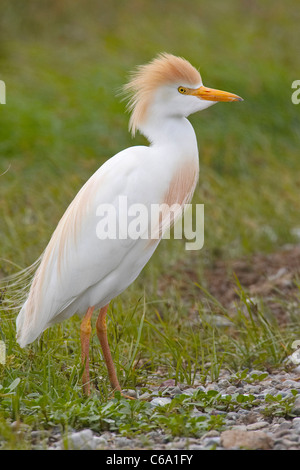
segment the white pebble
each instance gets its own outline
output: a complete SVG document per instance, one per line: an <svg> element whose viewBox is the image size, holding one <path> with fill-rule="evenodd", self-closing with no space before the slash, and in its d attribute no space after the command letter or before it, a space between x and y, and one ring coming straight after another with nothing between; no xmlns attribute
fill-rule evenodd
<svg viewBox="0 0 300 470"><path fill-rule="evenodd" d="M163 406L167 404L171 403L172 400L170 398L166 397L157 397L150 401L151 406L155 407L158 406Z"/></svg>

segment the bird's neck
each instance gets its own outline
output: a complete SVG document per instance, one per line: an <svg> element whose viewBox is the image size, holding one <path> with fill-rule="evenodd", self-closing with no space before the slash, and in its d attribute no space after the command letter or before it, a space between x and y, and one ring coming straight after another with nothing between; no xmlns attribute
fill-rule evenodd
<svg viewBox="0 0 300 470"><path fill-rule="evenodd" d="M141 133L147 138L152 146L176 146L178 152L182 147L183 153L198 155L197 142L194 130L190 122L185 118L181 116L174 116L172 117L154 117L146 120L140 128Z"/></svg>
<svg viewBox="0 0 300 470"><path fill-rule="evenodd" d="M182 117L168 117L160 120L156 118L154 122L147 122L147 127L144 127L143 131L150 141L150 158L154 168L159 167L159 174L157 177L157 185L162 181L163 199L163 203L170 207L178 205L182 208L184 205L189 203L193 195L198 180L199 170L199 160L196 136L193 127L187 119Z"/></svg>

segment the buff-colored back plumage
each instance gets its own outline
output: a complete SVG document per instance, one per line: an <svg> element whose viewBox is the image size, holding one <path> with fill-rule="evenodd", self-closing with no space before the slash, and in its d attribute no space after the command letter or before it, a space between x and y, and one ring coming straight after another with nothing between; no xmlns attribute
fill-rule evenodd
<svg viewBox="0 0 300 470"><path fill-rule="evenodd" d="M132 74L130 82L124 86L124 92L129 97L128 108L132 113L130 119L129 128L133 135L146 117L148 107L155 91L158 87L169 84L173 84L194 86L198 85L201 80L200 74L188 61L183 58L164 53L161 54L151 62L145 65L139 66Z"/></svg>

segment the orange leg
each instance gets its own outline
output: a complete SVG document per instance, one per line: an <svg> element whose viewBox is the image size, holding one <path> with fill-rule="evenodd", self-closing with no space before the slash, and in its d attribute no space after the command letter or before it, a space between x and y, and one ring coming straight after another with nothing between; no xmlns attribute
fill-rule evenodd
<svg viewBox="0 0 300 470"><path fill-rule="evenodd" d="M116 373L111 354L108 342L107 335L106 317L108 306L107 304L105 307L101 308L96 324L97 335L101 345L104 358L107 368L110 382L112 387L114 391L116 390L121 391L121 389Z"/></svg>
<svg viewBox="0 0 300 470"><path fill-rule="evenodd" d="M81 351L82 363L84 367L84 370L82 378L83 386L83 391L85 395L89 395L90 393L89 367L89 349L91 330L91 318L95 307L90 307L88 310L81 323L80 329L81 345Z"/></svg>

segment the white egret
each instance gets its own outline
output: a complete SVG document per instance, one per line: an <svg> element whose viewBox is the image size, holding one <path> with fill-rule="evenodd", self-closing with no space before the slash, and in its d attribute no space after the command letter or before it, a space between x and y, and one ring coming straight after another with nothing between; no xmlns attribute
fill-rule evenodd
<svg viewBox="0 0 300 470"><path fill-rule="evenodd" d="M137 277L155 250L170 219L166 210L158 228L158 237L126 237L123 232L116 237L102 237L99 225L99 208L108 205L116 210L120 208L120 196L126 197L128 206L138 203L149 209L152 204L165 204L165 208L176 204L179 208L172 221L182 214L184 204L191 200L198 178L199 168L197 143L195 133L187 117L191 114L209 107L219 101L242 101L240 97L234 94L205 87L197 70L185 59L164 53L148 64L141 66L133 73L131 81L124 87L129 96L129 107L131 114L129 126L133 136L138 129L149 141L150 146L135 146L125 149L108 160L96 171L81 189L69 206L57 226L41 258L26 299L17 318L17 340L22 348L32 342L47 328L70 317L76 313L83 316L81 332L82 361L84 365L83 388L86 394L90 394L89 367L89 346L91 331L91 318L95 309L100 309L96 328L113 390L121 390L107 340L106 317L109 302L127 288ZM119 228L123 214L119 214L116 223Z"/></svg>

